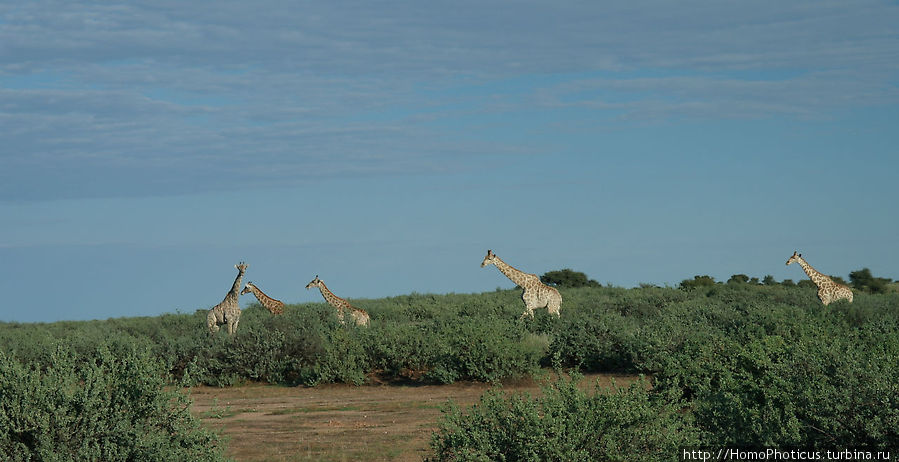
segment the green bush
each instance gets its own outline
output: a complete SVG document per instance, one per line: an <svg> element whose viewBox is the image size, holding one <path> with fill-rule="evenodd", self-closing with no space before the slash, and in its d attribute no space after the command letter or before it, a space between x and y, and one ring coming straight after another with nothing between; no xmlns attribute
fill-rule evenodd
<svg viewBox="0 0 899 462"><path fill-rule="evenodd" d="M750 277L744 274L734 274L729 278L727 282L728 284L732 284L749 283L750 279Z"/></svg>
<svg viewBox="0 0 899 462"><path fill-rule="evenodd" d="M710 286L715 284L714 278L707 275L697 275L691 280L687 279L682 281L680 284L680 289L688 290Z"/></svg>
<svg viewBox="0 0 899 462"><path fill-rule="evenodd" d="M418 380L428 373L433 363L433 343L429 334L430 324L420 322L412 323L401 323L393 321L386 321L363 332L366 338L364 342L368 345L371 365L375 374L387 379Z"/></svg>
<svg viewBox="0 0 899 462"><path fill-rule="evenodd" d="M438 327L434 337L432 366L425 376L429 379L437 382L448 383L458 380L470 380L493 382L506 378L519 377L536 371L541 357L546 353L540 344L531 341L522 323L514 320L486 319L482 320L470 319L464 322L445 324Z"/></svg>
<svg viewBox="0 0 899 462"><path fill-rule="evenodd" d="M310 307L306 309L287 310L282 316L272 316L263 309L244 310L241 327L234 336L204 334L198 341L199 350L194 351L192 377L200 383L216 386L230 386L248 380L276 383L313 385L335 382L362 384L368 370L367 355L363 347L359 328L339 325L332 311Z"/></svg>
<svg viewBox="0 0 899 462"><path fill-rule="evenodd" d="M617 313L601 312L586 316L569 316L560 320L560 325L554 335L550 350L560 365L587 371L633 371L634 364L627 350L628 338L638 324L633 320Z"/></svg>
<svg viewBox="0 0 899 462"><path fill-rule="evenodd" d="M201 428L188 411L189 400L179 391L166 391L167 375L164 364L145 351L135 350L117 355L107 348L102 347L87 357L62 348L47 357L49 366L43 367L31 363L24 364L0 352L0 451L8 460L87 461L165 461L176 460L209 461L224 460L217 436Z"/></svg>
<svg viewBox="0 0 899 462"><path fill-rule="evenodd" d="M887 278L874 277L869 268L863 268L863 269L852 272L849 275L852 287L860 291L871 293L887 293L889 284L892 282Z"/></svg>
<svg viewBox="0 0 899 462"><path fill-rule="evenodd" d="M575 380L559 379L542 389L542 396L532 399L528 396L511 395L498 391L487 392L466 414L451 402L443 411L444 415L431 441L435 461L550 460L581 461L608 460L633 461L678 460L682 448L698 446L697 431L693 426L689 414L680 412L681 404L647 390L647 383L640 381L627 388L616 388L610 393L597 387L590 394L578 388Z"/></svg>
<svg viewBox="0 0 899 462"><path fill-rule="evenodd" d="M827 449L837 447L848 447L889 449L899 447L899 404L895 398L899 393L895 377L899 376L899 343L895 334L860 349L859 344L867 341L853 334L841 338L823 330L812 329L802 334L799 342L789 342L781 336L767 336L743 345L732 345L726 355L730 360L719 359L712 371L706 371L707 379L696 385L695 413L705 432L704 441L713 441L725 447L794 447Z"/></svg>
<svg viewBox="0 0 899 462"><path fill-rule="evenodd" d="M551 271L543 274L540 278L541 282L553 286L565 288L588 287L600 287L601 285L596 281L588 278L585 273L571 270L566 268L561 270Z"/></svg>

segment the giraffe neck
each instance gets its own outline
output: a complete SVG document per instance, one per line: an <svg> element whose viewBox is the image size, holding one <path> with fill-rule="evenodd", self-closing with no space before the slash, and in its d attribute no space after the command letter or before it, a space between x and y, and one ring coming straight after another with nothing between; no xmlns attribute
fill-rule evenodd
<svg viewBox="0 0 899 462"><path fill-rule="evenodd" d="M235 280L230 290L224 299L230 299L237 300L239 297L239 290L240 290L243 273L243 271L239 271L238 275Z"/></svg>
<svg viewBox="0 0 899 462"><path fill-rule="evenodd" d="M259 289L254 285L249 286L251 291L256 297L262 305L266 307L270 307L276 305L278 301L270 297L265 294Z"/></svg>
<svg viewBox="0 0 899 462"><path fill-rule="evenodd" d="M323 282L321 282L319 287L320 291L327 303L336 308L341 309L348 303L343 299L337 296L331 292Z"/></svg>
<svg viewBox="0 0 899 462"><path fill-rule="evenodd" d="M521 287L524 287L525 282L531 279L532 275L519 270L504 262L498 257L494 257L496 267L508 278L517 285Z"/></svg>
<svg viewBox="0 0 899 462"><path fill-rule="evenodd" d="M821 273L816 270L810 265L800 256L797 260L799 264L810 279L814 283L819 287L826 282L832 282L831 278Z"/></svg>

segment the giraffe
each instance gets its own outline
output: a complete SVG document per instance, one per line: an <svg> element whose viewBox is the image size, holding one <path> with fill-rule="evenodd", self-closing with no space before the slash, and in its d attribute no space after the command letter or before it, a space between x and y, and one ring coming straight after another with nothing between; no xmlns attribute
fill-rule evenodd
<svg viewBox="0 0 899 462"><path fill-rule="evenodd" d="M790 265L794 262L798 262L810 279L818 288L817 296L825 306L837 300L844 299L851 303L853 300L853 292L849 287L835 282L829 277L817 271L802 258L802 255L794 251L793 255L787 260L786 265Z"/></svg>
<svg viewBox="0 0 899 462"><path fill-rule="evenodd" d="M283 313L284 303L268 296L259 289L254 283L250 281L246 285L240 294L243 295L252 292L263 307L269 310L273 314L277 315Z"/></svg>
<svg viewBox="0 0 899 462"><path fill-rule="evenodd" d="M546 306L549 313L560 317L561 295L556 288L543 284L537 275L523 272L507 264L488 249L487 254L481 264L482 268L491 264L495 265L505 276L524 290L522 296L526 309L520 318L527 316L534 317L534 309Z"/></svg>
<svg viewBox="0 0 899 462"><path fill-rule="evenodd" d="M227 294L222 302L209 310L207 317L207 326L210 332L214 334L219 330L219 325L226 324L229 335L233 335L237 329L241 312L238 301L239 297L238 292L240 288L242 278L249 266L243 262L241 262L234 267L238 270L238 274L230 290Z"/></svg>
<svg viewBox="0 0 899 462"><path fill-rule="evenodd" d="M348 301L335 295L330 291L322 280L316 275L315 279L305 286L307 290L313 287L319 288L324 299L333 307L337 309L337 316L340 323L345 325L344 316L346 311L349 311L355 325L362 326L368 326L370 323L370 317L364 310L353 307Z"/></svg>

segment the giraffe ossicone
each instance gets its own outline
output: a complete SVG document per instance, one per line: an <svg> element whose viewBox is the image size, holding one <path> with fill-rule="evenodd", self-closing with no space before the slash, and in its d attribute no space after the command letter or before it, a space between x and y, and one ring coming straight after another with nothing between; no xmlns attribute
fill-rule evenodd
<svg viewBox="0 0 899 462"><path fill-rule="evenodd" d="M263 307L267 309L273 314L283 314L284 303L267 295L256 286L252 281L248 281L245 287L240 293L242 295L252 292Z"/></svg>
<svg viewBox="0 0 899 462"><path fill-rule="evenodd" d="M219 331L219 325L225 324L229 335L236 333L241 313L239 305L239 292L242 278L248 267L247 263L241 262L234 267L238 270L238 274L231 288L221 303L209 310L207 316L207 328L213 334Z"/></svg>
<svg viewBox="0 0 899 462"><path fill-rule="evenodd" d="M523 289L522 299L527 307L520 318L527 316L534 317L534 309L546 307L549 314L560 317L560 308L562 301L561 295L557 289L542 283L537 275L523 272L506 263L488 249L487 254L481 264L481 268L491 265L495 266L508 278L514 283Z"/></svg>
<svg viewBox="0 0 899 462"><path fill-rule="evenodd" d="M318 288L326 302L337 310L337 316L340 323L345 325L345 312L349 313L355 325L362 326L368 326L370 323L370 318L367 312L361 309L354 307L346 300L337 296L330 291L322 280L316 274L315 278L306 285L307 290L314 287Z"/></svg>
<svg viewBox="0 0 899 462"><path fill-rule="evenodd" d="M817 271L802 258L802 254L795 250L793 254L787 261L785 265L789 265L795 262L799 264L810 279L818 288L817 295L821 302L826 306L835 301L844 299L851 303L853 300L853 292L848 286L835 282L828 276Z"/></svg>

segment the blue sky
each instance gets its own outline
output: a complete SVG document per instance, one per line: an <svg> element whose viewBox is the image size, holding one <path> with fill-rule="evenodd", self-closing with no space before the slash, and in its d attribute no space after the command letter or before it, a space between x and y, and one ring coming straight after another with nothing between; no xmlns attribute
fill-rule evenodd
<svg viewBox="0 0 899 462"><path fill-rule="evenodd" d="M0 291L0 321L47 321L148 315L208 308L221 301L234 279L234 263L248 261L247 279L288 304L321 300L319 293L302 289L317 274L341 297L370 298L409 293L479 292L513 285L496 270L478 266L488 247L511 264L532 273L572 267L605 284L630 287L642 282L673 285L700 273L724 280L735 273L801 280L801 269L783 264L795 249L822 272L839 275L868 266L876 276L899 278L899 3L882 1L492 2L166 2L41 1L0 4Z"/></svg>

